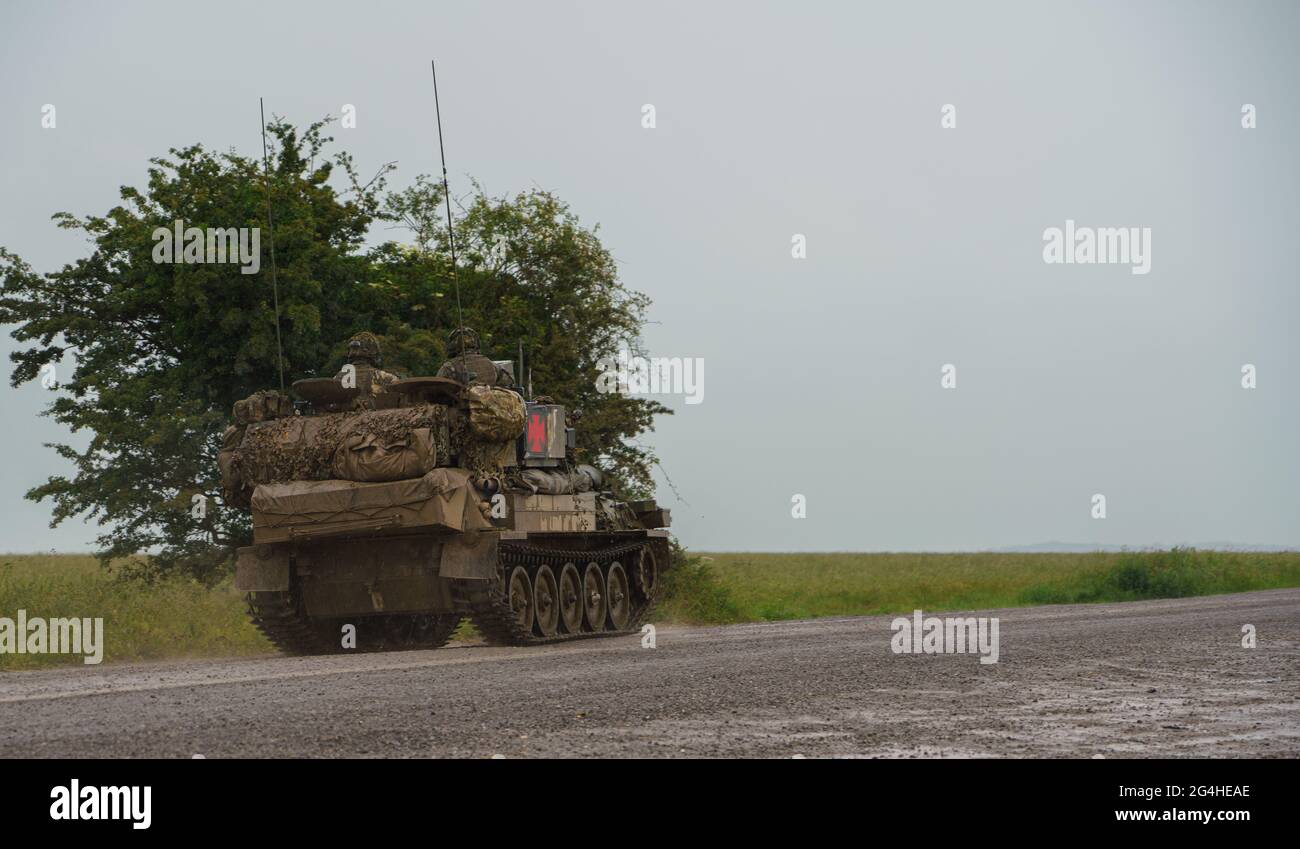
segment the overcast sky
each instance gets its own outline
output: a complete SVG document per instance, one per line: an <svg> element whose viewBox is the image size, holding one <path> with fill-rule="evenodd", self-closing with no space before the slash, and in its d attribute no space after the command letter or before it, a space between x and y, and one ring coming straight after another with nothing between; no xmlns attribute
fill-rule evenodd
<svg viewBox="0 0 1300 849"><path fill-rule="evenodd" d="M300 124L355 104L358 126L334 132L365 173L396 159L395 188L438 167L428 60L436 57L453 192L468 192L470 175L498 194L540 186L560 194L616 255L624 282L654 299L646 339L652 355L704 358L704 403L663 399L678 411L649 436L677 490L659 487L683 542L700 550L957 550L1059 540L1136 546L1209 541L1300 546L1300 397L1297 272L1300 5L1293 3L382 3L4 3L0 12L0 243L46 271L86 254L86 243L49 222L52 212L103 213L117 202L120 184L143 185L147 158L191 142L259 154L258 96L276 113ZM89 550L97 529L75 520L48 530L50 505L25 502L21 493L67 467L40 444L68 437L40 413L50 395L37 384L9 389L6 331L0 551ZM1043 258L1045 228L1150 227L1150 273L1136 276L1127 265L1048 265ZM42 105L56 105L57 127L42 129ZM1246 363L1257 367L1257 389L1241 388ZM943 365L956 366L956 389L941 388ZM1255 105L1257 127L1242 128L1242 104ZM806 236L807 258L791 257L793 235ZM1096 493L1106 495L1106 519L1091 518ZM806 496L806 519L791 516L794 495ZM956 127L941 127L944 104L955 106ZM654 104L656 127L642 127L643 105Z"/></svg>

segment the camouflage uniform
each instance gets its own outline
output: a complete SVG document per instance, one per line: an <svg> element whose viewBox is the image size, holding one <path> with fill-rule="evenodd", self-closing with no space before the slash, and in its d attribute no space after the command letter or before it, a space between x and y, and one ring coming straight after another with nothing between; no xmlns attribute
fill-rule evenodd
<svg viewBox="0 0 1300 849"><path fill-rule="evenodd" d="M349 340L347 361L355 371L355 385L361 395L358 399L362 406L371 406L365 399L383 392L385 387L398 380L395 375L378 367L382 365L382 355L378 339L372 333L365 331L355 335ZM335 379L343 382L349 369L344 368L335 375Z"/></svg>
<svg viewBox="0 0 1300 849"><path fill-rule="evenodd" d="M468 385L496 386L513 389L513 382L509 374L480 352L478 334L470 328L457 328L448 335L448 352L452 357L440 367L437 377L452 378Z"/></svg>

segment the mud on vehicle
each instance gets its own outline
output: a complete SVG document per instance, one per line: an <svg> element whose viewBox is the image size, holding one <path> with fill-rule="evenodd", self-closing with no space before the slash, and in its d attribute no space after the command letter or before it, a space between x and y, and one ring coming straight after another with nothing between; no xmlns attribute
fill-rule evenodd
<svg viewBox="0 0 1300 849"><path fill-rule="evenodd" d="M423 377L348 385L347 375L294 382L295 401L275 392L262 392L238 403L219 458L227 501L251 511L254 544L237 550L235 584L247 597L253 622L281 650L296 654L440 647L467 617L490 644L529 645L636 632L651 609L669 558L669 512L651 501L621 502L607 488L599 470L573 462L574 436L563 407L544 398L527 402L513 384L511 361L492 362L497 371L488 383L467 369L443 371L471 378Z"/></svg>

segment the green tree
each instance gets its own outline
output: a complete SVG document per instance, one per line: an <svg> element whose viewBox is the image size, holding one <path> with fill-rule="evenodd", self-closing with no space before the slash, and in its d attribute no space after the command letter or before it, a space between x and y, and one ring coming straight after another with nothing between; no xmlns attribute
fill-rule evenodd
<svg viewBox="0 0 1300 849"><path fill-rule="evenodd" d="M653 428L654 416L672 412L660 403L621 394L597 392L598 359L612 355L623 342L637 349L649 299L619 283L615 263L594 229L585 229L567 206L548 191L534 190L506 199L488 197L479 185L454 220L459 301L449 281L451 268L442 185L420 176L410 188L386 195L382 217L407 227L414 236L414 245L385 244L371 253L373 277L364 309L394 350L389 362L415 373L432 373L445 355L445 330L462 322L480 332L486 353L498 359L515 358L522 344L526 365L520 381L531 381L535 394L549 396L580 413L577 457L610 471L622 495L647 498L655 489L649 472L656 459L649 449L634 442L636 435Z"/></svg>
<svg viewBox="0 0 1300 849"><path fill-rule="evenodd" d="M187 227L265 227L267 198L260 160L191 146L152 160L145 189L121 188L122 203L103 216L55 215L57 226L86 232L92 253L52 273L38 274L18 256L0 247L0 323L17 325L10 335L29 346L13 352L13 386L38 378L42 367L72 353L77 366L45 413L74 432L88 430L92 439L83 452L61 443L49 446L74 464L72 476L55 476L28 491L28 499L53 501L53 524L82 514L105 526L99 540L103 560L153 550L156 566L209 578L221 573L233 549L251 538L245 513L221 505L216 455L233 402L259 389L278 387L281 361L287 382L335 370L351 333L369 328L381 336L390 368L431 375L444 356L445 334L456 322L456 297L444 230L437 227L441 186L419 177L405 192L386 193L387 166L363 183L345 151L326 156L325 121L300 130L278 119L268 126L271 142L270 202L273 216L283 360L277 361L277 324L271 280L270 240L263 235L260 274L244 275L237 264L160 264L153 261L154 230L182 219ZM635 494L649 490L652 454L629 442L667 409L650 401L594 392L594 363L622 339L637 340L648 300L619 284L610 255L561 203L546 192L532 191L511 200L491 199L477 191L456 219L460 300L465 323L481 331L489 354L507 358L521 340L531 356L536 389L583 411L581 450ZM387 243L366 251L362 242L376 221L410 226L414 244ZM193 495L207 497L206 517L197 521L190 513Z"/></svg>

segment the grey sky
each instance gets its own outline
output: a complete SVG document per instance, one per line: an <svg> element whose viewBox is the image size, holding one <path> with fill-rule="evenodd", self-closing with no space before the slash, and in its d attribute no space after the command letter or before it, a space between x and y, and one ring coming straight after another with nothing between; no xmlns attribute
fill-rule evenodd
<svg viewBox="0 0 1300 849"><path fill-rule="evenodd" d="M298 123L356 104L358 128L333 133L366 173L396 159L395 187L437 167L428 60L437 57L453 191L466 192L470 174L496 194L542 185L600 229L628 285L654 298L647 338L651 354L705 358L705 403L666 399L678 411L649 436L685 503L660 486L684 543L712 550L976 549L1053 539L1129 545L1214 540L1299 546L1300 390L1295 232L1300 220L1297 162L1300 7L1293 3L919 3L457 4L237 3L4 4L0 11L0 242L44 271L82 255L84 243L48 222L51 212L104 213L122 184L143 184L147 158L186 143L259 151L257 102ZM66 437L39 413L49 393L35 384L12 390L5 380L6 479L0 489L0 551L87 550L97 530L75 521L47 530L50 506L23 501L22 492L65 467L41 443ZM1069 219L1081 225L1152 228L1152 272L1142 277L1118 265L1045 265L1042 232ZM942 364L957 365L958 389L940 389ZM807 234L808 259L790 258L793 233ZM1258 366L1258 389L1240 388L1242 364ZM1107 495L1107 519L1090 518L1092 493ZM1258 128L1241 128L1242 103L1258 107ZM807 496L807 519L791 518L792 494ZM44 103L57 106L57 129L40 128ZM940 108L956 105L957 128L940 129ZM643 103L656 105L657 128L640 127Z"/></svg>

